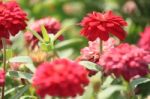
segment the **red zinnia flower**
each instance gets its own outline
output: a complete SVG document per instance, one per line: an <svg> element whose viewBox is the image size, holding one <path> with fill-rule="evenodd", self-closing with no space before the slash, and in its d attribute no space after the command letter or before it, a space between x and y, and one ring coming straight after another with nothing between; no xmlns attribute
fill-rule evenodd
<svg viewBox="0 0 150 99"><path fill-rule="evenodd" d="M20 30L24 30L26 26L26 22L25 21L27 20L26 15L26 13L21 9L17 3L12 1L13 2L9 2L5 3L0 2L0 40L3 37L9 39L10 35L14 35L13 36L17 34Z"/></svg>
<svg viewBox="0 0 150 99"><path fill-rule="evenodd" d="M148 27L146 27L144 31L144 32L141 33L141 37L138 44L139 46L140 47L148 51L150 51L150 26Z"/></svg>
<svg viewBox="0 0 150 99"><path fill-rule="evenodd" d="M94 40L97 38L99 38L105 41L108 40L109 36L109 33L111 33L118 37L120 40L124 40L125 36L126 36L126 32L122 29L122 26L126 26L127 24L121 17L116 15L111 12L113 11L109 11L105 13L102 13L96 12L90 13L83 19L81 23L80 23L83 28L81 31L81 35L82 35L88 38L88 39L93 41Z"/></svg>
<svg viewBox="0 0 150 99"><path fill-rule="evenodd" d="M88 74L85 68L82 67L82 66L75 62L65 59L58 59L52 62L46 62L40 65L37 69L33 79L33 85L36 89L38 95L39 95L43 98L47 95L63 97L69 97L69 96L73 97L79 94L81 95L83 93L84 89L83 87L88 84L89 81L87 76Z"/></svg>
<svg viewBox="0 0 150 99"><path fill-rule="evenodd" d="M5 83L5 72L2 70L0 70L0 87L4 85Z"/></svg>
<svg viewBox="0 0 150 99"><path fill-rule="evenodd" d="M34 23L30 25L30 29L35 31L41 35L42 36L41 26L44 25L46 29L48 32L48 33L52 33L55 34L60 30L61 26L60 22L54 18L46 17L48 18L43 18L34 22ZM32 33L27 31L25 34L25 40L27 45L31 45L31 47L34 47L38 42L38 40ZM64 38L61 36L58 38L61 40Z"/></svg>
<svg viewBox="0 0 150 99"><path fill-rule="evenodd" d="M99 64L103 67L104 71L104 74L108 75L112 73L117 77L119 76L123 76L127 81L129 81L134 78L137 77L144 76L148 74L149 72L148 65L150 62L150 53L144 50L133 45L130 45L126 43L125 44L121 44L115 48L112 48L111 50L104 53L103 54L100 59L99 62Z"/></svg>

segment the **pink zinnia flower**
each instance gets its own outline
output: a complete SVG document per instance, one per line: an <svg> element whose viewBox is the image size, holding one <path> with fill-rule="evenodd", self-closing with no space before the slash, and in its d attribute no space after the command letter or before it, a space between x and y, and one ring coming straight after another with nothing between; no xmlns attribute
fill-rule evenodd
<svg viewBox="0 0 150 99"><path fill-rule="evenodd" d="M111 33L116 36L121 40L124 40L126 35L126 33L123 29L122 27L127 25L127 23L122 19L123 18L112 13L112 11L107 11L109 12L103 13L96 12L90 13L82 20L80 24L81 24L82 27L83 25L83 29L81 31L81 35L82 35L88 38L88 39L93 41L94 40L97 38L99 38L105 41L108 40L109 36L109 33Z"/></svg>
<svg viewBox="0 0 150 99"><path fill-rule="evenodd" d="M140 47L148 51L150 51L150 26L148 27L146 27L144 31L144 32L141 33L141 37L138 43L139 47Z"/></svg>
<svg viewBox="0 0 150 99"><path fill-rule="evenodd" d="M42 36L41 26L44 25L45 29L46 27L47 32L51 34L51 33L55 34L60 30L61 26L60 22L54 18L46 17L47 18L43 18L36 21L30 25L30 29L35 31L40 35ZM30 32L28 30L25 34L25 40L27 45L31 45L33 47L38 43L38 39ZM64 38L61 36L60 35L59 40L62 40Z"/></svg>
<svg viewBox="0 0 150 99"><path fill-rule="evenodd" d="M79 61L84 61L82 60L86 61L90 61L96 63L98 62L100 57L102 53L100 53L100 40L98 37L95 41L91 41L87 42L89 43L89 46L82 49L81 48L80 54L81 52L81 56L76 60ZM108 41L103 42L103 52L108 51L112 48L114 48L115 44L116 44L116 40L112 38L109 38ZM96 73L98 72L86 69L89 71L89 76L91 76L95 74Z"/></svg>
<svg viewBox="0 0 150 99"><path fill-rule="evenodd" d="M0 71L0 87L4 85L5 83L5 71L1 70Z"/></svg>
<svg viewBox="0 0 150 99"><path fill-rule="evenodd" d="M46 62L40 65L37 69L33 78L33 85L36 89L37 94L41 96L43 98L47 95L62 97L69 97L69 96L73 97L77 95L78 94L82 94L84 90L84 86L86 86L89 82L87 75L89 75L88 74L85 68L82 67L82 66L75 62L65 59L58 59L52 62Z"/></svg>
<svg viewBox="0 0 150 99"><path fill-rule="evenodd" d="M81 53L80 59L83 60L91 61L92 62L97 63L99 61L100 55L100 39L98 38L94 41L90 41L88 42L89 46L82 49L81 49L80 53ZM103 42L103 52L108 51L112 48L114 48L115 44L116 44L116 40L112 38L109 38L108 41Z"/></svg>
<svg viewBox="0 0 150 99"><path fill-rule="evenodd" d="M13 36L17 34L20 30L24 30L27 24L26 23L27 19L26 16L27 16L26 14L15 1L11 1L13 2L8 2L6 3L0 2L0 40L3 37L9 39L10 35L14 35Z"/></svg>
<svg viewBox="0 0 150 99"><path fill-rule="evenodd" d="M130 45L126 43L124 44L120 44L120 45L116 47L111 49L111 50L104 53L103 54L100 59L99 62L99 64L103 67L104 71L104 74L108 75L113 73L116 77L122 76L128 81L136 77L139 77L147 75L149 72L148 65L150 62L150 53L146 51L143 49L137 47L133 45Z"/></svg>

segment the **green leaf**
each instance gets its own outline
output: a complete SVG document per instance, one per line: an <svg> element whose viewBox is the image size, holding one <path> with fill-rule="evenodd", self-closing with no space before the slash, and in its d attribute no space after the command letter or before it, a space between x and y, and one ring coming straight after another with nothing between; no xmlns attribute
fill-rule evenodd
<svg viewBox="0 0 150 99"><path fill-rule="evenodd" d="M35 31L28 28L26 29L29 30L39 41L44 42L41 36Z"/></svg>
<svg viewBox="0 0 150 99"><path fill-rule="evenodd" d="M80 64L86 68L90 70L96 71L100 71L100 66L92 62L88 61L80 61L79 64Z"/></svg>
<svg viewBox="0 0 150 99"><path fill-rule="evenodd" d="M16 78L22 78L28 80L30 82L31 82L33 74L29 73L22 72L18 71L9 71L7 72L7 76L8 76Z"/></svg>
<svg viewBox="0 0 150 99"><path fill-rule="evenodd" d="M33 96L28 96L30 95L26 96L28 95L20 97L20 99L37 99L37 97Z"/></svg>
<svg viewBox="0 0 150 99"><path fill-rule="evenodd" d="M35 72L35 68L33 64L32 59L28 56L18 56L14 57L8 60L11 64L12 61L12 63L16 62L20 63L24 63L27 68L33 72Z"/></svg>
<svg viewBox="0 0 150 99"><path fill-rule="evenodd" d="M40 47L42 51L46 51L47 52L52 50L53 48L50 43L46 44L48 43L40 43Z"/></svg>
<svg viewBox="0 0 150 99"><path fill-rule="evenodd" d="M74 39L66 40L58 43L58 44L55 45L55 49L59 49L68 47L69 45L69 47L73 45L73 44L82 43L84 41L81 39L76 38Z"/></svg>
<svg viewBox="0 0 150 99"><path fill-rule="evenodd" d="M45 42L49 42L50 40L48 33L43 24L41 27L43 38Z"/></svg>
<svg viewBox="0 0 150 99"><path fill-rule="evenodd" d="M101 87L102 88L106 88L110 86L114 79L113 80L112 76L108 76L103 83Z"/></svg>
<svg viewBox="0 0 150 99"><path fill-rule="evenodd" d="M138 78L134 80L130 83L133 90L136 90L134 91L138 90L139 92L136 93L138 94L139 93L143 96L148 96L146 95L150 94L150 79L148 78Z"/></svg>
<svg viewBox="0 0 150 99"><path fill-rule="evenodd" d="M98 99L109 99L115 92L120 91L124 91L125 89L125 87L118 85L112 85L114 86L109 86L109 87L103 90L98 93Z"/></svg>
<svg viewBox="0 0 150 99"><path fill-rule="evenodd" d="M18 89L23 87L25 85L21 85L10 89L5 92L5 96L13 92L14 91L18 90Z"/></svg>
<svg viewBox="0 0 150 99"><path fill-rule="evenodd" d="M12 98L10 99L20 99L21 96L29 89L29 85L27 85L24 87L15 94L17 95L12 96Z"/></svg>
<svg viewBox="0 0 150 99"><path fill-rule="evenodd" d="M57 38L63 34L66 30L73 26L74 25L70 25L68 26L67 26L63 28L59 31L57 32L54 38L54 41L58 39Z"/></svg>

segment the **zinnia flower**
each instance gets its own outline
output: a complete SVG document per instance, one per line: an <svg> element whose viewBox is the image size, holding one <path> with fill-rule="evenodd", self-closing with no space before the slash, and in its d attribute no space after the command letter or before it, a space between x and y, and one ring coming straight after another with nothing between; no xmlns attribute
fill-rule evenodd
<svg viewBox="0 0 150 99"><path fill-rule="evenodd" d="M100 53L100 40L98 37L95 41L91 41L87 42L89 43L89 46L82 49L81 48L80 54L81 52L81 56L76 60L79 61L90 61L94 63L97 63L98 62L100 57L102 53ZM114 48L115 44L116 44L116 40L112 38L109 38L108 41L103 42L103 52L108 51L112 48ZM87 69L89 72L89 76L90 76L94 75L98 72L94 71Z"/></svg>
<svg viewBox="0 0 150 99"><path fill-rule="evenodd" d="M27 20L26 16L27 16L26 14L19 6L15 1L11 1L13 2L8 2L6 3L0 2L0 40L3 37L9 39L10 35L11 35L15 36L20 30L24 30L26 26L27 25L25 21Z"/></svg>
<svg viewBox="0 0 150 99"><path fill-rule="evenodd" d="M89 46L82 49L81 48L80 54L81 52L80 60L85 60L90 61L96 63L99 61L100 55L100 39L98 38L94 41L90 41L88 42ZM108 51L112 48L114 48L116 44L116 40L112 38L109 38L108 41L103 42L103 52Z"/></svg>
<svg viewBox="0 0 150 99"><path fill-rule="evenodd" d="M83 93L84 89L83 87L87 85L89 81L87 77L88 74L85 68L82 67L82 66L75 62L65 59L58 59L51 62L46 62L40 65L37 69L33 78L33 85L36 89L37 94L41 96L43 98L47 95L62 97L69 97L69 96L73 97L80 93L80 95Z"/></svg>
<svg viewBox="0 0 150 99"><path fill-rule="evenodd" d="M111 49L111 50L104 53L103 54L100 59L99 62L99 64L103 67L104 71L104 74L108 75L113 73L116 77L122 76L123 77L128 81L135 78L147 75L149 72L148 65L150 62L150 53L146 51L143 49L137 47L133 45L130 45L126 43L124 44L120 44L120 45L116 47Z"/></svg>
<svg viewBox="0 0 150 99"><path fill-rule="evenodd" d="M39 20L36 21L30 25L30 29L36 31L41 37L42 35L41 27L43 24L46 29L48 33L52 33L55 34L60 30L61 26L60 22L54 18L46 17L48 18L43 18ZM38 39L30 32L28 30L25 34L25 38L26 44L31 46L32 47L36 47L34 46L38 43ZM61 40L64 38L61 36L58 38Z"/></svg>
<svg viewBox="0 0 150 99"><path fill-rule="evenodd" d="M93 41L94 40L97 38L99 38L105 41L108 40L109 36L109 33L111 33L116 36L121 40L124 40L126 35L126 33L123 29L122 27L127 25L127 24L121 17L116 15L111 12L113 11L109 11L105 13L102 13L96 12L90 13L82 20L80 24L81 24L82 27L83 25L83 29L81 31L81 35L82 35L88 38L88 39Z"/></svg>
<svg viewBox="0 0 150 99"><path fill-rule="evenodd" d="M144 31L144 32L141 33L141 37L138 43L139 47L140 47L148 51L150 51L150 26L148 27L146 27Z"/></svg>
<svg viewBox="0 0 150 99"><path fill-rule="evenodd" d="M0 70L0 87L4 85L5 83L5 72L2 70Z"/></svg>

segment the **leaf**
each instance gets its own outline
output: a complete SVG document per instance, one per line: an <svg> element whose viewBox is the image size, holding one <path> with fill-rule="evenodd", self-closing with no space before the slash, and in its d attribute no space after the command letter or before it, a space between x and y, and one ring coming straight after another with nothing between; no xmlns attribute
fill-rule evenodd
<svg viewBox="0 0 150 99"><path fill-rule="evenodd" d="M26 86L16 93L16 95L15 95L10 99L20 99L21 96L29 89L29 85L26 85Z"/></svg>
<svg viewBox="0 0 150 99"><path fill-rule="evenodd" d="M37 99L37 97L33 96L28 96L30 95L26 96L28 95L20 97L20 99Z"/></svg>
<svg viewBox="0 0 150 99"><path fill-rule="evenodd" d="M65 47L65 48L69 46L69 47L74 44L79 43L80 43L84 40L80 39L79 39L75 38L77 39L72 39L63 41L58 43L58 44L55 45L55 49L60 49Z"/></svg>
<svg viewBox="0 0 150 99"><path fill-rule="evenodd" d="M21 85L10 89L5 92L5 96L11 93L16 90L18 90L18 89L23 87L25 85Z"/></svg>
<svg viewBox="0 0 150 99"><path fill-rule="evenodd" d="M39 41L43 42L43 40L41 36L35 31L28 28L26 29L29 30Z"/></svg>
<svg viewBox="0 0 150 99"><path fill-rule="evenodd" d="M9 62L14 62L27 63L32 63L32 61L30 57L28 56L17 56L15 57L14 57L10 59L9 58Z"/></svg>
<svg viewBox="0 0 150 99"><path fill-rule="evenodd" d="M50 40L48 33L43 24L41 27L43 38L45 42L49 42Z"/></svg>
<svg viewBox="0 0 150 99"><path fill-rule="evenodd" d="M106 88L110 86L114 79L110 76L109 75L103 83L101 87L102 88Z"/></svg>
<svg viewBox="0 0 150 99"><path fill-rule="evenodd" d="M79 64L80 64L86 68L90 70L96 71L100 71L100 66L92 62L88 61L80 61Z"/></svg>
<svg viewBox="0 0 150 99"><path fill-rule="evenodd" d="M70 26L66 26L57 32L54 38L54 41L58 39L57 38L63 34L66 30L73 26L74 25L68 25Z"/></svg>
<svg viewBox="0 0 150 99"><path fill-rule="evenodd" d="M18 56L14 57L8 60L11 64L12 61L12 63L16 62L20 63L24 63L27 68L33 72L35 72L35 68L33 64L32 59L28 56Z"/></svg>
<svg viewBox="0 0 150 99"><path fill-rule="evenodd" d="M8 71L7 73L7 77L8 76L16 78L22 78L28 80L30 83L33 75L34 74L28 73L17 71Z"/></svg>
<svg viewBox="0 0 150 99"><path fill-rule="evenodd" d="M111 86L110 86L104 90L100 91L98 94L98 99L109 99L111 96L112 95L116 92L119 91L124 91L125 89L125 87L118 85L113 85Z"/></svg>
<svg viewBox="0 0 150 99"><path fill-rule="evenodd" d="M140 93L142 96L148 96L146 95L150 94L150 79L148 78L138 78L134 80L130 83L133 90L138 94ZM139 92L136 92L137 91Z"/></svg>

